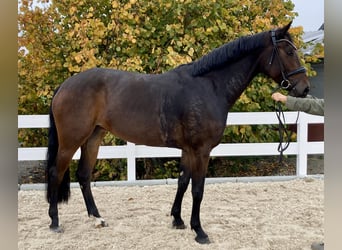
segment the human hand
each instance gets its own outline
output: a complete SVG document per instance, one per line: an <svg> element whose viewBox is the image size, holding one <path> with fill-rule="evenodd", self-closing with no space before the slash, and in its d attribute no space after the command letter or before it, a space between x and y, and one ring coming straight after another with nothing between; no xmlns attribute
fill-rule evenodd
<svg viewBox="0 0 342 250"><path fill-rule="evenodd" d="M276 93L273 93L271 97L272 97L273 100L283 102L281 103L286 103L287 99L287 96L284 95L278 92L274 92Z"/></svg>

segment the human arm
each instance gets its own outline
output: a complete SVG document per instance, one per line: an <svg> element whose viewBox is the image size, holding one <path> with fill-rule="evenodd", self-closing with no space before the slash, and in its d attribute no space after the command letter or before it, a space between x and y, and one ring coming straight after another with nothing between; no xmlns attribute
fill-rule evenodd
<svg viewBox="0 0 342 250"><path fill-rule="evenodd" d="M272 98L276 101L280 101L285 104L288 109L296 111L302 111L310 114L323 116L324 114L324 99L320 99L309 95L305 98L301 98L289 96L282 95L281 93L277 92L273 94L272 93Z"/></svg>

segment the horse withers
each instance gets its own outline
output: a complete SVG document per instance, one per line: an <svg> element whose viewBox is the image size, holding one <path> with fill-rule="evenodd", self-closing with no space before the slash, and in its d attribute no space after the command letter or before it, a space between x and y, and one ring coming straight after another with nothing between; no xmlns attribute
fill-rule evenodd
<svg viewBox="0 0 342 250"><path fill-rule="evenodd" d="M186 228L181 215L181 207L184 194L191 178L193 203L190 224L196 235L196 241L200 243L209 243L209 238L202 228L200 220L200 210L210 152L219 143L226 125L228 111L258 73L262 73L276 81L293 96L305 96L309 90L309 81L297 55L296 49L288 32L291 23L283 27L249 36L244 36L225 44L194 62L180 66L163 74L142 74L102 68L94 68L68 78L56 91L51 104L47 170L47 199L49 203L50 229L60 233L57 203L68 200L70 193L69 163L77 149L81 147L81 155L76 173L82 192L89 216L95 216L98 226L107 226L106 222L100 215L94 201L90 185L92 171L96 161L99 146L107 131L126 141L151 146L163 146L181 149L180 172L177 192L171 211L174 227L180 229Z"/></svg>

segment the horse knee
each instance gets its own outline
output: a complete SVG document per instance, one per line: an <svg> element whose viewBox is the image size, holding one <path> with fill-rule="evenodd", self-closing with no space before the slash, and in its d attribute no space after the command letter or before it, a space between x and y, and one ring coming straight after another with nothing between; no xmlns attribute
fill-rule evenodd
<svg viewBox="0 0 342 250"><path fill-rule="evenodd" d="M190 178L188 176L182 175L181 175L178 180L178 187L185 192L189 184Z"/></svg>
<svg viewBox="0 0 342 250"><path fill-rule="evenodd" d="M192 190L192 194L194 202L195 201L202 201L203 197L203 190Z"/></svg>
<svg viewBox="0 0 342 250"><path fill-rule="evenodd" d="M197 201L201 201L203 199L204 187L204 178L200 180L196 179L191 181L193 181L192 186L192 193L193 199Z"/></svg>

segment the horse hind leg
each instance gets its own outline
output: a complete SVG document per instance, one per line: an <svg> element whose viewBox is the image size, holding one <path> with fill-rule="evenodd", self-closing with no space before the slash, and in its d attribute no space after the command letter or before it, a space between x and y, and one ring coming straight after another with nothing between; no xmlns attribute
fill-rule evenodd
<svg viewBox="0 0 342 250"><path fill-rule="evenodd" d="M96 127L93 133L88 139L81 147L81 155L76 173L76 176L80 185L80 186L86 206L89 217L95 217L95 227L101 227L108 226L104 219L100 216L91 191L91 185L90 187L91 177L92 171L96 162L99 146L106 132L102 127Z"/></svg>
<svg viewBox="0 0 342 250"><path fill-rule="evenodd" d="M70 193L70 181L69 164L72 158L72 157L76 150L66 150L62 153L58 152L56 159L55 166L49 169L48 178L48 194L49 210L48 212L51 219L50 229L55 232L63 232L63 228L59 226L58 209L58 203L64 201L66 202L68 200Z"/></svg>

